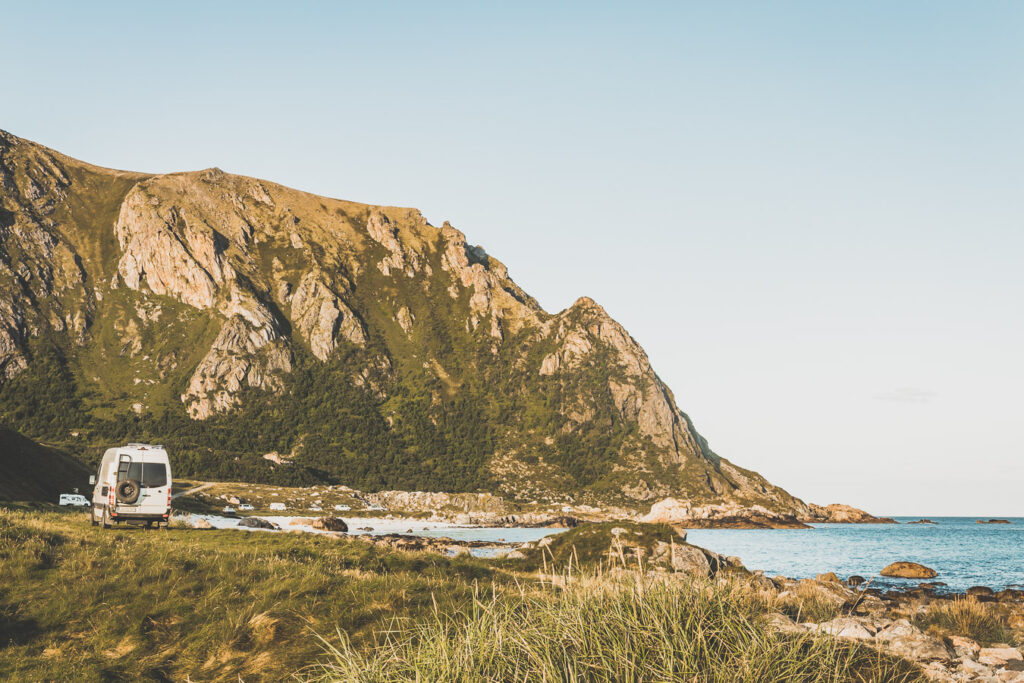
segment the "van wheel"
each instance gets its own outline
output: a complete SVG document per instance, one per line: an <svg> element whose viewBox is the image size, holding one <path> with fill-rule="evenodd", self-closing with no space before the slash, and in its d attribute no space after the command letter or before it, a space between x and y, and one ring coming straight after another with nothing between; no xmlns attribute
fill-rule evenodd
<svg viewBox="0 0 1024 683"><path fill-rule="evenodd" d="M108 508L104 507L102 517L102 527L105 529L110 529L111 527L110 520L108 512Z"/></svg>
<svg viewBox="0 0 1024 683"><path fill-rule="evenodd" d="M151 521L147 521L145 524L145 528L147 529L151 529L153 526L153 522Z"/></svg>

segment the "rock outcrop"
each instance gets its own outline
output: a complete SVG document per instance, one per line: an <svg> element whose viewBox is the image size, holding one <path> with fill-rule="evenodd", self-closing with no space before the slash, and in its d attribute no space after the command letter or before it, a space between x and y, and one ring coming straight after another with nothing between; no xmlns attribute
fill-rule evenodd
<svg viewBox="0 0 1024 683"><path fill-rule="evenodd" d="M303 335L315 356L322 361L326 361L337 346L338 342L343 340L359 346L365 345L366 333L363 325L351 308L328 286L320 274L311 272L303 277L291 298L291 317L296 329Z"/></svg>
<svg viewBox="0 0 1024 683"><path fill-rule="evenodd" d="M660 523L676 525L686 528L809 528L790 514L781 514L758 505L747 507L736 504L694 506L690 502L667 498L653 505L647 515L641 517L641 521L648 523Z"/></svg>
<svg viewBox="0 0 1024 683"><path fill-rule="evenodd" d="M808 505L809 511L799 517L801 522L814 523L897 523L894 519L876 517L862 510L848 505L838 504L831 504L824 506L813 504Z"/></svg>

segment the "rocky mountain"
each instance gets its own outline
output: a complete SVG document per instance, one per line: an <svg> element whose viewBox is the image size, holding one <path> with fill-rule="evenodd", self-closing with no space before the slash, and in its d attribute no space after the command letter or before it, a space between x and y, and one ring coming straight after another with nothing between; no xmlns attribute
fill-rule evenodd
<svg viewBox="0 0 1024 683"><path fill-rule="evenodd" d="M640 509L667 495L701 504L737 503L806 516L810 508L767 480L716 455L693 426L634 339L595 302L583 297L563 312L548 313L511 279L505 265L447 223L435 228L415 209L374 206L322 197L218 170L152 175L97 168L0 131L0 418L7 426L94 460L111 441L159 440L173 449L180 474L294 483L332 480L361 488L490 491L516 500L561 500L620 504Z"/></svg>

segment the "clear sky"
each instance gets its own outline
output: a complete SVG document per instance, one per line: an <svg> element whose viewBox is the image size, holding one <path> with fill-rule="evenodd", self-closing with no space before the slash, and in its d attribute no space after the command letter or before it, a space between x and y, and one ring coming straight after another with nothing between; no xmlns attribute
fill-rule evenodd
<svg viewBox="0 0 1024 683"><path fill-rule="evenodd" d="M358 3L0 3L0 127L98 165L158 172L218 167L334 197L420 208L435 226L446 219L507 264L513 277L551 312L591 295L631 331L714 450L812 502L845 502L886 514L1024 515L1024 3L1018 2L810 2L595 3L362 2Z"/></svg>

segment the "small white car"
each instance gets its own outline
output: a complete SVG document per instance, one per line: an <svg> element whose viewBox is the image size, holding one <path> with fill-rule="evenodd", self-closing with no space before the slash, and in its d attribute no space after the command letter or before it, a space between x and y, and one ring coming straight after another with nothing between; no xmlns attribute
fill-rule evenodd
<svg viewBox="0 0 1024 683"><path fill-rule="evenodd" d="M238 509L242 511L252 511L254 510L254 506L250 504L240 504Z"/></svg>
<svg viewBox="0 0 1024 683"><path fill-rule="evenodd" d="M235 508L231 506L224 506L222 509L222 513L226 513L230 514L236 512Z"/></svg>
<svg viewBox="0 0 1024 683"><path fill-rule="evenodd" d="M275 502L270 504L270 510L277 511L282 511L286 509L285 503Z"/></svg>
<svg viewBox="0 0 1024 683"><path fill-rule="evenodd" d="M338 511L347 511L351 510L351 506L342 504L338 504L334 506L334 509Z"/></svg>
<svg viewBox="0 0 1024 683"><path fill-rule="evenodd" d="M84 495L76 494L61 494L59 498L59 505L64 506L88 507L90 504L89 500Z"/></svg>

